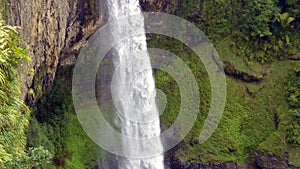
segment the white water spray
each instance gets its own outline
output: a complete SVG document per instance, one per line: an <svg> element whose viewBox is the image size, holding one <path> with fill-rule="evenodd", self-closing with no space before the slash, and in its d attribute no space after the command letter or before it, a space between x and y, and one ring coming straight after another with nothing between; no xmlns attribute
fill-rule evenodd
<svg viewBox="0 0 300 169"><path fill-rule="evenodd" d="M112 95L117 108L116 117L116 123L119 123L122 134L128 137L135 138L149 138L160 135L160 129L159 114L155 102L155 97L156 93L154 81L152 74L150 59L147 53L136 55L147 50L146 39L145 34L133 37L129 37L120 42L115 46L113 55L114 59L115 72L113 80ZM107 0L109 16L112 21L134 15L139 15L138 19L127 19L128 23L127 25L140 31L141 29L144 33L144 21L139 4L138 0ZM163 169L163 154L155 157L143 158L120 157L118 163L119 169ZM123 139L122 142L123 151L126 151L129 155L141 154L155 149L159 152L163 152L163 148L160 141L152 144L143 140L137 145ZM112 35L115 39L119 39L121 37L116 37L121 30L128 29L128 27L116 27L111 31Z"/></svg>

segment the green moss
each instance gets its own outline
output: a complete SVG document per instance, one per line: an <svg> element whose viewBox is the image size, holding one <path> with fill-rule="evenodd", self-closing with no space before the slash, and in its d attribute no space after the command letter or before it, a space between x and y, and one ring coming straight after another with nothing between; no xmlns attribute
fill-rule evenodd
<svg viewBox="0 0 300 169"><path fill-rule="evenodd" d="M260 151L267 152L267 153L272 155L276 155L280 157L284 157L284 156L283 152L287 152L287 144L285 139L285 135L281 132L275 131L277 132L272 133L265 141L260 144L259 149Z"/></svg>
<svg viewBox="0 0 300 169"><path fill-rule="evenodd" d="M185 49L182 44L172 39L164 37L154 38L149 42L149 47L157 47L171 51L180 57L191 69L197 79L201 101L199 113L197 120L193 128L183 141L175 155L190 162L211 162L216 161L220 162L233 161L240 163L244 161L246 157L253 155L255 151L262 151L281 156L287 151L291 150L285 140L286 131L283 125L289 122L287 114L288 107L285 96L285 83L292 61L288 61L276 62L269 65L262 65L257 62L245 62L243 58L238 57L231 49L230 42L230 38L219 42L215 45L222 60L230 60L235 65L236 69L263 77L262 83L246 83L227 76L227 100L226 105L222 119L218 127L210 139L202 144L197 144L197 140L209 109L210 99L210 86L209 79L204 67L201 62L193 52ZM171 76L161 71L156 71L155 76L156 86L166 93L168 101L166 108L161 117L161 122L164 130L170 127L176 118L180 104L180 95L178 86ZM273 146L273 145L281 144L281 146Z"/></svg>
<svg viewBox="0 0 300 169"><path fill-rule="evenodd" d="M43 93L43 89L41 83L42 79L46 74L47 70L45 66L42 66L36 74L34 74L33 81L33 88L31 89L35 95L35 98L39 98L42 97Z"/></svg>
<svg viewBox="0 0 300 169"><path fill-rule="evenodd" d="M85 168L91 168L95 167L98 163L100 158L104 156L104 151L100 151L100 149L86 134L81 127L81 126L75 114L73 114L69 113L68 118L70 119L67 125L68 131L68 135L66 138L66 150L69 154L70 152L70 157L66 159L66 168L80 169Z"/></svg>
<svg viewBox="0 0 300 169"><path fill-rule="evenodd" d="M36 92L37 96L41 96L42 94L42 86L40 85L39 84L36 88Z"/></svg>
<svg viewBox="0 0 300 169"><path fill-rule="evenodd" d="M289 164L292 165L300 167L300 159L299 161L300 153L300 147L292 147L289 151Z"/></svg>
<svg viewBox="0 0 300 169"><path fill-rule="evenodd" d="M42 145L51 151L54 155L53 165L48 166L54 168L92 168L96 166L99 160L102 155L100 149L84 132L79 122L73 109L71 94L71 87L72 67L63 67L57 73L53 86L42 93L41 97L37 103L34 117L32 117L31 128L28 132L28 145ZM37 91L41 90L40 85L36 85ZM35 76L38 78L39 74Z"/></svg>

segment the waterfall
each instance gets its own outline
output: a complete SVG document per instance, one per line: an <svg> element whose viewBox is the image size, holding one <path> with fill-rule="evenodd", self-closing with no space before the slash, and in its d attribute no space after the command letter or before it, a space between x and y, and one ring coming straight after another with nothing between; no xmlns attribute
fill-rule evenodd
<svg viewBox="0 0 300 169"><path fill-rule="evenodd" d="M134 138L151 138L151 137L160 135L160 129L159 114L156 106L155 99L156 92L154 80L152 74L150 59L148 54L146 53L137 56L135 55L147 50L146 38L145 34L126 38L119 42L113 49L113 60L115 71L112 87L112 96L117 107L116 118L116 123L119 124L120 130L123 135ZM139 30L144 29L144 22L138 0L107 0L107 4L110 20L114 20L122 18L127 19L128 25ZM163 169L163 155L159 155L154 157L144 158L118 157L118 165L120 169ZM123 149L121 150L129 153L127 154L141 154L152 149L163 150L161 142L156 143L152 145L142 140L139 145L133 144L125 139L121 141ZM126 29L126 27L118 27L111 30L112 36L122 29ZM140 17L136 20L125 18L133 15L139 15ZM117 39L121 37L113 37Z"/></svg>

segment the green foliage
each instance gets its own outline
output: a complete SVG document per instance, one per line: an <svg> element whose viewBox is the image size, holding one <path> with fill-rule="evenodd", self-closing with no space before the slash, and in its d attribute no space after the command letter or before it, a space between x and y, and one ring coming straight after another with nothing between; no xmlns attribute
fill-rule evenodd
<svg viewBox="0 0 300 169"><path fill-rule="evenodd" d="M98 162L98 158L100 157L100 149L85 133L82 129L80 124L72 107L73 107L71 95L71 83L70 83L72 75L72 68L66 68L66 70L59 70L55 79L54 84L51 88L43 92L42 96L37 103L36 109L34 115L31 119L30 124L30 129L27 133L28 142L28 146L42 146L49 150L54 156L52 163L48 164L49 168L63 167L64 168L92 168L96 166ZM62 79L67 80L62 82Z"/></svg>
<svg viewBox="0 0 300 169"><path fill-rule="evenodd" d="M232 48L237 54L248 62L253 61L258 61L261 63L269 63L278 59L281 60L295 54L300 47L299 42L300 33L297 31L300 27L299 20L300 22L299 13L295 12L300 10L300 3L296 0L292 0L279 2L274 0L251 0L239 1L223 0L201 1L197 0L189 1L186 0L182 1L177 1L177 9L174 14L185 18L197 25L202 31L206 33L213 42L215 42L229 36L233 38L234 42Z"/></svg>
<svg viewBox="0 0 300 169"><path fill-rule="evenodd" d="M16 45L20 42L20 38L17 34L16 27L5 25L3 20L0 20L0 85L5 85L5 82L13 79L14 78L16 69L19 62L21 60L25 59L29 61L30 60L26 53L26 51L22 48L21 48Z"/></svg>
<svg viewBox="0 0 300 169"><path fill-rule="evenodd" d="M296 122L294 118L293 121L292 119L288 125L287 125L286 129L287 135L287 139L288 143L292 144L293 145L300 145L300 127L299 123Z"/></svg>
<svg viewBox="0 0 300 169"><path fill-rule="evenodd" d="M51 158L51 154L46 150L41 147L35 148L30 148L27 153L25 152L26 148L26 140L25 131L28 125L29 114L29 110L20 99L20 88L17 77L18 63L24 60L30 60L26 53L26 51L18 46L20 39L17 35L16 27L5 25L3 21L0 18L0 168L32 168L41 165L46 162Z"/></svg>
<svg viewBox="0 0 300 169"><path fill-rule="evenodd" d="M266 140L267 141L262 142L259 146L259 150L262 151L266 152L270 154L276 154L278 156L283 157L282 154L282 152L286 152L287 150L287 148L284 133L276 131L271 134L270 135Z"/></svg>
<svg viewBox="0 0 300 169"><path fill-rule="evenodd" d="M300 64L298 64L293 70L290 74L287 81L287 86L286 86L288 94L287 99L288 103L290 107L290 111L289 111L292 117L293 121L289 124L287 129L288 135L288 141L291 143L300 145L300 80L299 82L300 76Z"/></svg>
<svg viewBox="0 0 300 169"><path fill-rule="evenodd" d="M38 146L42 146L46 148L51 154L55 154L54 147L53 143L50 141L48 137L51 137L53 133L52 131L51 133L51 126L50 126L45 123L39 124L35 117L32 117L30 120L30 127L26 134L27 136L27 146L29 147Z"/></svg>
<svg viewBox="0 0 300 169"><path fill-rule="evenodd" d="M276 29L273 29L273 26L276 22L280 14L280 10L275 1L273 0L248 0L244 2L242 8L241 15L236 26L238 29L233 31L233 36L237 41L236 46L237 54L242 57L247 61L251 61L256 60L262 63L271 62L275 59L286 55L289 51L290 46L286 45L282 38L276 38L277 34ZM288 51L283 51L283 49L287 49Z"/></svg>
<svg viewBox="0 0 300 169"><path fill-rule="evenodd" d="M295 109L290 112L293 114L293 115L296 121L300 124L300 109Z"/></svg>
<svg viewBox="0 0 300 169"><path fill-rule="evenodd" d="M15 39L16 28L9 26L5 25L4 21L0 20L0 165L6 162L11 160L15 156L20 156L24 153L26 141L27 140L23 138L26 126L28 125L28 116L29 110L22 102L19 98L20 96L20 90L16 76L17 64L20 59L27 56L20 56L20 53L17 52L23 49L17 47ZM13 50L17 48L20 50L15 51Z"/></svg>
<svg viewBox="0 0 300 169"><path fill-rule="evenodd" d="M278 21L284 29L288 27L289 26L291 25L289 24L295 20L295 19L294 17L290 17L288 12L286 12L281 14L280 14L278 19L277 19Z"/></svg>
<svg viewBox="0 0 300 169"><path fill-rule="evenodd" d="M288 94L288 101L289 105L293 108L298 109L300 108L300 80L299 82L300 76L300 64L298 64L290 74L288 78L287 88Z"/></svg>
<svg viewBox="0 0 300 169"><path fill-rule="evenodd" d="M298 43L299 32L294 24L296 19L294 13L287 12L287 8L285 5L281 6L282 2L278 3L277 1L271 0L250 0L245 2L244 7L239 23L241 26L237 25L237 27L241 29L234 31L234 36L237 40L237 49L240 56L244 57L247 61L256 60L262 63L269 63L277 59L286 59L289 55L294 55L299 47Z"/></svg>
<svg viewBox="0 0 300 169"><path fill-rule="evenodd" d="M295 17L295 22L292 24L297 28L295 29L299 28L300 24L299 26L300 19L299 21L300 17L300 1L296 0L288 0L284 1L284 2L281 7L283 11L285 11L289 13L290 15Z"/></svg>
<svg viewBox="0 0 300 169"><path fill-rule="evenodd" d="M200 2L200 0L189 0L187 1L180 1L176 2L178 3L178 8L176 8L177 10L175 12L176 15L180 15L182 17L187 18L189 17L189 13L186 11L193 11L195 8Z"/></svg>
<svg viewBox="0 0 300 169"><path fill-rule="evenodd" d="M8 13L8 0L0 0L0 13L1 17L0 18L4 18L2 19L7 20L8 16L7 17Z"/></svg>
<svg viewBox="0 0 300 169"><path fill-rule="evenodd" d="M271 30L270 29L270 24L275 22L279 14L279 9L277 5L276 6L276 1L272 0L246 0L244 6L244 11L241 17L242 28L245 33L245 34L250 33L250 35L254 37L258 37L271 36L272 34Z"/></svg>
<svg viewBox="0 0 300 169"><path fill-rule="evenodd" d="M70 154L71 155L66 158L66 168L78 169L87 168L92 168L98 165L99 160L97 160L105 155L101 152L99 147L87 136L85 132L82 128L75 114L71 113L69 114L68 115L69 121L67 125L68 127L68 134L66 137L65 143L66 147L66 151L70 153Z"/></svg>
<svg viewBox="0 0 300 169"><path fill-rule="evenodd" d="M14 157L11 161L7 162L6 166L11 169L21 169L19 168L25 169L29 169L33 168L40 169L44 169L49 168L48 165L50 162L52 158L52 154L47 150L46 150L41 146L40 146L36 148L29 148L28 152L24 155L20 157Z"/></svg>
<svg viewBox="0 0 300 169"><path fill-rule="evenodd" d="M179 5L178 9L175 12L175 14L188 19L193 22L204 32L213 40L217 40L219 38L229 35L233 28L234 24L237 20L234 16L234 11L232 6L238 5L232 1L228 0L218 0L206 1L192 0L190 1L181 1L177 2Z"/></svg>
<svg viewBox="0 0 300 169"><path fill-rule="evenodd" d="M209 79L201 62L194 54L183 45L173 39L160 36L151 36L152 38L148 44L152 48L158 47L170 51L180 57L191 69L195 76L198 83L201 101L197 120L193 128L178 147L175 153L177 157L187 162L224 162L229 161L242 162L248 157L253 155L255 151L261 151L283 157L286 152L289 152L296 147L290 147L293 139L295 142L299 137L299 130L295 130L298 122L292 120L292 116L288 110L288 106L285 93L286 77L292 64L290 61L275 62L269 65L262 65L257 62L245 63L244 59L236 56L235 52L230 49L230 42L235 41L231 38L224 39L214 44L222 60L228 60L232 62L237 70L250 73L263 78L262 82L258 84L251 84L239 81L230 77L227 78L227 98L226 107L220 123L215 132L209 140L202 144L198 144L198 137L201 130L209 108L210 100L210 88ZM171 76L159 70L155 70L156 87L165 92L168 101L165 110L161 116L161 123L163 130L169 128L173 123L178 115L180 104L180 91L177 84ZM294 80L300 81L299 77ZM266 76L262 75L268 72Z"/></svg>
<svg viewBox="0 0 300 169"><path fill-rule="evenodd" d="M30 129L27 134L28 136L28 142L29 146L37 145L46 147L50 152L54 154L54 161L59 165L64 166L65 164L60 160L63 160L67 154L65 152L65 138L67 135L67 125L69 119L67 114L71 111L72 105L71 100L71 96L69 90L62 84L56 79L52 88L44 92L43 95L37 103L34 117L32 117Z"/></svg>
<svg viewBox="0 0 300 169"><path fill-rule="evenodd" d="M222 37L229 35L232 29L233 29L234 23L236 20L233 15L234 15L234 11L232 9L233 2L229 0L214 0L212 1L203 1L200 7L200 19L198 23L200 28L207 33L212 40L220 39Z"/></svg>
<svg viewBox="0 0 300 169"><path fill-rule="evenodd" d="M197 139L208 111L210 100L210 87L209 80L204 67L196 56L191 51L187 51L185 46L177 42L170 43L164 37L152 40L151 45L169 50L178 55L184 60L194 73L198 83L201 96L201 107L199 111L199 116L190 134L183 140L182 145L176 155L184 157L188 161L192 162L201 160L205 162L216 161L232 161L241 162L250 154L259 149L276 154L282 154L290 149L289 144L296 146L300 144L299 115L299 74L300 68L296 68L289 77L287 87L290 112L283 94L284 92L282 74L278 67L284 69L280 65L274 68L263 67L271 72L277 72L264 81L262 85L255 84L250 90L251 96L247 91L250 87L242 82L229 78L228 100L222 120L214 135L204 144L198 144ZM74 114L73 114L69 84L63 83L56 79L55 84L49 91L42 93L42 86L38 86L38 79L30 93L41 97L34 115L30 121L30 129L27 133L27 147L39 147L35 149L30 148L25 152L26 139L24 135L25 129L28 125L28 108L19 100L20 92L16 74L18 62L29 59L23 49L18 47L19 38L16 34L16 28L4 25L1 21L0 30L0 168L16 168L30 168L34 166L38 168L55 168L54 164L50 160L52 153L57 167L72 168L91 168L97 163L98 147L86 136ZM273 0L249 0L241 1L219 0L206 1L194 0L178 1L179 5L175 13L192 21L218 43L216 45L223 58L231 59L238 69L244 69L256 60L263 63L286 58L297 50L297 42L299 42L299 30L300 0L290 0L282 1L278 4ZM165 111L161 118L163 129L168 128L176 118L180 104L180 91L174 80L167 74L159 70L155 72L156 86L164 91L167 95L168 103ZM89 16L94 16L94 0L83 3L85 9L92 9ZM224 37L228 38L232 49L220 43L228 43L221 41ZM249 67L249 71L256 71L263 74L262 70ZM244 58L249 65L240 66Z"/></svg>
<svg viewBox="0 0 300 169"><path fill-rule="evenodd" d="M254 152L260 143L263 142L274 129L273 122L273 115L266 112L269 106L266 102L263 97L259 99L252 99L248 97L244 89L246 85L232 79L227 79L228 87L228 97L223 117L217 129L211 138L203 144L198 144L198 138L209 109L210 103L210 84L208 76L200 60L194 53L187 49L180 43L171 39L163 37L155 38L149 42L150 47L157 47L165 49L174 53L182 59L191 69L198 83L200 96L200 107L197 120L193 128L183 141L175 155L181 158L188 162L196 162L200 161L205 162L220 161L218 162L232 161L241 162L246 158L248 154ZM169 128L175 120L178 114L180 106L180 91L178 86L172 77L166 73L156 70L155 73L156 86L166 94L167 100L166 110L161 114L161 124L163 129ZM223 55L223 51L229 52L228 46L220 45L216 45Z"/></svg>

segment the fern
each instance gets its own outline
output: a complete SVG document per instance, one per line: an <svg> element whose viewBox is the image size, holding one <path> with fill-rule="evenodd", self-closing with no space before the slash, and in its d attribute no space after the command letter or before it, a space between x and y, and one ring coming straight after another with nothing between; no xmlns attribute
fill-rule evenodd
<svg viewBox="0 0 300 169"><path fill-rule="evenodd" d="M29 109L20 99L20 88L17 77L18 63L24 60L29 61L31 60L27 55L26 51L18 45L20 42L20 38L17 34L17 27L9 26L4 23L0 15L0 168L31 168L38 165L42 162L51 158L48 151L42 148L30 149L28 154L26 151L26 140L25 131L28 126L29 113Z"/></svg>

